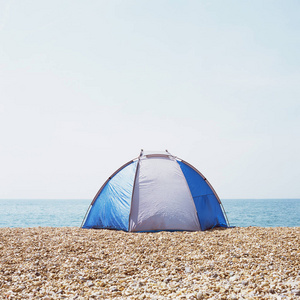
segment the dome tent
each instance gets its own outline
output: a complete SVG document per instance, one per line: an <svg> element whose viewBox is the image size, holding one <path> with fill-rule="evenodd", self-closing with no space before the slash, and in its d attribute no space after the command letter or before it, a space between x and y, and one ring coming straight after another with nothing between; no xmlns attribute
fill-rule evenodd
<svg viewBox="0 0 300 300"><path fill-rule="evenodd" d="M218 196L206 178L190 164L170 154L167 150L163 152L146 152L142 150L139 157L128 162L122 166L107 179L94 198L86 214L82 224L82 228L102 228L138 232L169 230L181 230L192 231L205 230L216 227L229 227L225 212Z"/></svg>

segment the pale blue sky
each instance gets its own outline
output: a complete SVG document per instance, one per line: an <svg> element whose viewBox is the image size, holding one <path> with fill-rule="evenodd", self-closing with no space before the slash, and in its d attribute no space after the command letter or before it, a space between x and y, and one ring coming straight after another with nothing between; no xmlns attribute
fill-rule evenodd
<svg viewBox="0 0 300 300"><path fill-rule="evenodd" d="M120 165L137 156L141 148L152 150L168 149L171 153L188 161L205 174L221 198L300 198L299 134L300 72L300 1L123 1L16 1L0 0L0 198L92 198L102 184Z"/></svg>

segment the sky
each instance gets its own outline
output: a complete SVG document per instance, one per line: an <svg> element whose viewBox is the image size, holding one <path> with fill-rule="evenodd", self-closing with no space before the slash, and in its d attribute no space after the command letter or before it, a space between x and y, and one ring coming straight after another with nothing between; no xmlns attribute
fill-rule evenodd
<svg viewBox="0 0 300 300"><path fill-rule="evenodd" d="M92 199L105 180L120 166L139 155L140 150L165 150L191 163L206 176L221 198L300 198L300 146L299 130L300 126L300 1L245 1L141 0L73 1L0 0L0 199Z"/></svg>

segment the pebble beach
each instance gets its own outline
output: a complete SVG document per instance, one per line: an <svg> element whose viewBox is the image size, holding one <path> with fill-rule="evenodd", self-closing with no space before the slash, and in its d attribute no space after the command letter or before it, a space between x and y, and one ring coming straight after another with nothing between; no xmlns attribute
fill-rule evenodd
<svg viewBox="0 0 300 300"><path fill-rule="evenodd" d="M72 227L55 228L51 227L36 227L32 228L0 228L0 299L183 299L300 299L300 227L286 228L282 227L272 228L252 227L208 230L204 232L178 232L132 233L109 230L89 230Z"/></svg>

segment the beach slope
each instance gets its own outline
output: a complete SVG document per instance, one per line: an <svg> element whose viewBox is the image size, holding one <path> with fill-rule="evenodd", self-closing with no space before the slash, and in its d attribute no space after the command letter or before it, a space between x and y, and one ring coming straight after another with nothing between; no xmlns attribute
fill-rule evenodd
<svg viewBox="0 0 300 300"><path fill-rule="evenodd" d="M35 228L0 228L0 299L127 299L276 299L280 296L287 299L298 299L300 295L300 227L290 228L260 228L254 227L210 230L203 232L169 232L147 233L130 233L108 230L88 230L77 228L60 228L39 227Z"/></svg>

